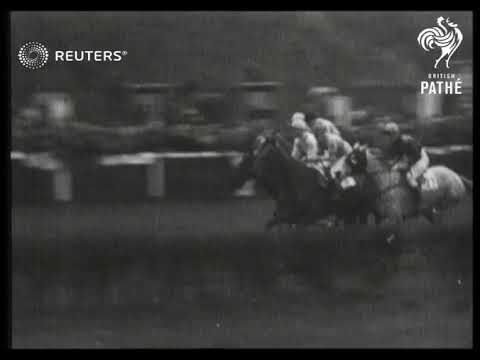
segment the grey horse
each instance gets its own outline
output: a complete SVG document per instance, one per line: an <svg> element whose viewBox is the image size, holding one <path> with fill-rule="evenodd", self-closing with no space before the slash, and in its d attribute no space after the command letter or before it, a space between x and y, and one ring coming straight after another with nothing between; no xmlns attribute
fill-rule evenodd
<svg viewBox="0 0 480 360"><path fill-rule="evenodd" d="M375 216L377 224L387 219L396 223L400 223L408 218L424 215L432 224L435 220L435 215L437 211L445 210L454 206L464 199L473 189L473 182L444 166L432 166L425 172L421 181L421 191L410 188L403 172L391 171L389 164L380 156L376 156L367 147L355 144L352 152L339 159L331 168L331 175L338 184L347 179L355 179L353 186L360 186L366 200L366 205Z"/></svg>

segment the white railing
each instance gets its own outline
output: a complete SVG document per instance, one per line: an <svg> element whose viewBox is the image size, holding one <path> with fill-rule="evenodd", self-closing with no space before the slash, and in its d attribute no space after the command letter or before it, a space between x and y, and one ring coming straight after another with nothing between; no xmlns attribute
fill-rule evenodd
<svg viewBox="0 0 480 360"><path fill-rule="evenodd" d="M242 153L234 151L217 152L213 151L207 152L165 152L157 153L147 152L132 154L124 154L106 155L98 157L96 161L101 165L106 166L133 165L142 165L147 166L147 176L146 180L147 194L151 197L162 198L166 193L166 174L165 159L185 159L228 158L233 167L241 160ZM21 161L24 166L53 172L52 182L54 198L57 201L71 201L73 197L72 184L72 175L68 166L48 152L36 153L25 153L17 151L11 151L11 160ZM444 155L464 151L469 152L473 150L472 145L452 145L441 147L426 147L428 153L436 155ZM233 195L240 196L251 196L255 195L254 183L250 181L245 184L242 188L237 190Z"/></svg>
<svg viewBox="0 0 480 360"><path fill-rule="evenodd" d="M165 159L184 159L228 158L232 165L238 163L242 157L242 153L233 151L219 152L208 151L210 152L170 152L154 153L120 154L99 156L96 161L101 165L106 166L133 165L140 165L147 166L146 184L148 197L163 197L166 193L166 174ZM71 201L73 197L72 184L72 175L68 166L48 152L36 153L26 153L15 151L11 151L11 160L21 161L24 166L53 172L52 182L54 198L57 201ZM235 192L234 195L241 196L251 196L256 194L250 181L243 187Z"/></svg>

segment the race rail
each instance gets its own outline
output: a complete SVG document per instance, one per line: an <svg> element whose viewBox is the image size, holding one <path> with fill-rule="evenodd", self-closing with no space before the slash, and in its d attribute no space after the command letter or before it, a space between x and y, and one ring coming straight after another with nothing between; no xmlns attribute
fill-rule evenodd
<svg viewBox="0 0 480 360"><path fill-rule="evenodd" d="M149 152L145 152L133 154L119 154L99 156L95 161L102 166L140 165L147 166L147 193L150 197L159 198L164 197L166 193L166 171L165 160L186 159L194 159L227 158L233 167L237 165L242 159L242 153L235 151L226 151L222 152L212 151L207 151L203 152L163 152L157 153ZM73 183L72 174L67 164L57 158L50 152L30 153L26 153L18 151L11 151L11 161L20 161L24 166L52 172L52 183L54 196L54 200L59 201L71 201L73 198ZM474 148L470 145L450 145L441 147L425 147L428 153L434 155L446 155L458 152L471 152ZM255 195L254 184L250 181L234 193L235 196L251 196Z"/></svg>

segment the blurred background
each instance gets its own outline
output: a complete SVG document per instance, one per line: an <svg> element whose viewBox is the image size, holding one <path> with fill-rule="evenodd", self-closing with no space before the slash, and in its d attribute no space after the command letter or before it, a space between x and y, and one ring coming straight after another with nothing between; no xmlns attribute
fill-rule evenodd
<svg viewBox="0 0 480 360"><path fill-rule="evenodd" d="M415 132L426 145L472 144L472 38L467 35L452 60L453 70L462 76L462 95L419 95L419 84L432 69L432 54L424 52L415 40L421 29L431 26L441 13L429 12L165 12L142 13L128 12L16 12L11 17L12 41L11 55L14 59L20 45L32 39L45 44L50 50L119 49L128 51L123 61L102 63L89 62L51 63L38 71L29 71L16 62L12 63L12 150L27 153L48 152L59 160L74 165L87 157L109 154L172 151L245 151L254 136L264 129L283 128L294 111L312 111L335 122L349 141L361 141L375 145L375 129L379 122L398 121L405 130ZM466 11L449 14L460 26L465 35L472 32L472 15Z"/></svg>
<svg viewBox="0 0 480 360"><path fill-rule="evenodd" d="M471 12L145 12L54 12L11 12L11 104L12 228L14 255L14 314L18 315L13 336L19 346L67 345L104 346L159 344L151 337L140 338L77 330L82 318L69 322L57 314L76 307L98 310L104 316L109 306L161 306L176 314L170 298L197 304L204 298L206 307L194 314L210 314L210 306L231 293L258 298L258 290L272 285L294 289L296 280L277 278L278 267L263 264L271 255L269 247L255 247L264 241L264 235L235 235L244 240L232 246L230 234L259 233L273 206L262 191L250 182L238 190L231 185L236 164L259 132L270 129L284 131L293 111L313 112L334 122L347 140L375 145L378 124L394 120L407 132L415 134L428 147L433 164L442 163L470 178L473 173L472 153L473 19ZM435 25L438 16L448 17L458 25L465 37L451 61L451 72L462 77L462 95L420 95L420 82L433 72L434 54L425 52L416 42L419 31ZM128 53L121 62L49 62L39 70L26 69L16 60L19 47L30 40L44 44L53 55L53 50L124 50ZM196 338L201 331L187 324L183 335L163 334L162 345L282 344L288 333L266 342L244 336L245 344L224 332L217 344L212 334ZM399 345L418 340L422 344L462 344L470 338L447 335L471 329L471 324L460 321L443 332L418 338L415 332L388 343ZM460 316L468 316L470 310L468 290L460 300ZM232 255L241 264L236 269L218 271ZM471 239L468 226L455 235L468 247ZM462 261L459 270L455 262L452 278L470 273ZM358 339L358 344L382 343L373 332L370 339ZM316 260L311 259L305 277L311 276ZM337 285L321 283L341 297ZM230 279L243 271L248 273L246 280ZM263 308L259 313L281 319ZM346 239L360 236L354 228ZM47 323L49 318L68 323ZM427 327L438 328L439 324L430 322ZM344 344L332 338L328 344ZM407 298L405 308L414 307ZM365 238L377 237L366 231ZM204 261L199 265L196 251ZM179 251L177 237L184 248ZM256 331L265 327L255 324Z"/></svg>

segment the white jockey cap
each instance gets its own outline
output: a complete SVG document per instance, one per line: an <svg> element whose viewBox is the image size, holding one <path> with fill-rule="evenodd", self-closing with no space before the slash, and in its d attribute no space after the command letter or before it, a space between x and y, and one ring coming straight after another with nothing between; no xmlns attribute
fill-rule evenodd
<svg viewBox="0 0 480 360"><path fill-rule="evenodd" d="M302 130L306 130L306 131L310 130L309 126L307 124L305 119L305 115L303 113L297 112L298 113L294 113L292 117L290 126L296 129Z"/></svg>
<svg viewBox="0 0 480 360"><path fill-rule="evenodd" d="M332 122L326 119L322 118L316 118L313 125L314 130L319 131L323 133L329 133L339 135L338 129L335 126Z"/></svg>
<svg viewBox="0 0 480 360"><path fill-rule="evenodd" d="M399 126L395 123L393 122L389 122L384 126L382 130L384 133L391 134L398 134L400 131Z"/></svg>

